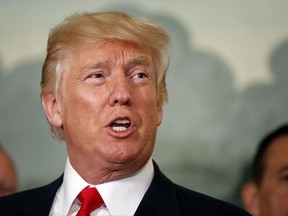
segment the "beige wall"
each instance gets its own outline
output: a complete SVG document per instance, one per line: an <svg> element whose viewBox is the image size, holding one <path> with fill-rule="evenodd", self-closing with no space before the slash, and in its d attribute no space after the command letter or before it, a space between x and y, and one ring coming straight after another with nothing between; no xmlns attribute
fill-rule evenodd
<svg viewBox="0 0 288 216"><path fill-rule="evenodd" d="M39 94L40 90L39 85L41 65L45 51L47 36L50 28L59 22L66 16L77 11L123 10L135 16L146 17L165 27L172 37L171 54L171 65L168 76L168 87L170 94L170 101L165 108L164 122L160 129L154 158L160 163L165 173L179 183L199 191L236 203L236 190L240 180L242 167L250 160L257 142L269 130L287 120L286 110L288 105L286 93L287 65L288 18L287 11L288 1L263 0L253 1L231 1L227 0L211 1L184 0L180 1L169 0L123 1L109 0L85 1L26 1L0 1L0 140L15 159L19 173L19 191L46 183L60 175L65 165L65 145L54 142L49 136L47 124L40 105Z"/></svg>

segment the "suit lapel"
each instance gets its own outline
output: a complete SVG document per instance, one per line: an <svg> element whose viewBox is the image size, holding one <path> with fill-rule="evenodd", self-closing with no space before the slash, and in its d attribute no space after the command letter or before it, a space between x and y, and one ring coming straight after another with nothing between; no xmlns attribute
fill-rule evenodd
<svg viewBox="0 0 288 216"><path fill-rule="evenodd" d="M23 215L49 215L50 210L57 191L63 181L63 174L62 176L50 184L41 188L38 189L37 193L30 199L25 202L21 209L23 213Z"/></svg>
<svg viewBox="0 0 288 216"><path fill-rule="evenodd" d="M159 168L154 161L154 177L137 210L134 216L151 215L173 215L178 216L176 215L181 215L180 208L179 209L177 194L173 183L161 172Z"/></svg>

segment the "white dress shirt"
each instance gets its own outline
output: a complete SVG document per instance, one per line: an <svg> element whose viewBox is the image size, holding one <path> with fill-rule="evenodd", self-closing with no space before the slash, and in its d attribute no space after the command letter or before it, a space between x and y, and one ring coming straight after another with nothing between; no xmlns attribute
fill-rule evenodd
<svg viewBox="0 0 288 216"><path fill-rule="evenodd" d="M80 208L80 202L76 197L86 186L96 187L103 199L105 204L91 213L92 216L107 215L111 216L128 215L134 215L140 203L152 181L154 174L154 169L151 157L144 167L129 177L96 185L91 185L84 180L73 168L70 163L69 159L68 157L64 173L63 182L56 194L50 212L49 216L75 216Z"/></svg>

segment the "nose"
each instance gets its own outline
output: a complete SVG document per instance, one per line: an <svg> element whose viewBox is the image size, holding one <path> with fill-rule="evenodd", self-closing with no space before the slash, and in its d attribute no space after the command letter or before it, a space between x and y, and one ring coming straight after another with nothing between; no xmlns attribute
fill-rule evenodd
<svg viewBox="0 0 288 216"><path fill-rule="evenodd" d="M132 103L131 92L131 87L129 84L129 82L125 74L123 73L115 73L115 77L111 78L110 83L111 84L110 87L109 92L110 90L110 95L109 104L112 106L114 106L118 104L121 105L129 105Z"/></svg>

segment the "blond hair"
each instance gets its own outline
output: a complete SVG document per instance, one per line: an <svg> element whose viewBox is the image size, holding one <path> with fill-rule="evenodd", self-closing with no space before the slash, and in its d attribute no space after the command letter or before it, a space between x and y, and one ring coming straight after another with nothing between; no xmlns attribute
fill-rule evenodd
<svg viewBox="0 0 288 216"><path fill-rule="evenodd" d="M140 46L147 47L151 50L154 66L157 76L157 86L158 102L162 104L168 101L168 97L165 78L168 67L168 59L166 51L166 48L169 42L169 37L163 29L156 25L144 20L137 19L120 12L110 12L90 13L86 12L70 16L50 31L47 47L47 55L42 70L41 89L42 93L46 93L53 92L57 98L58 91L60 92L58 84L65 70L65 60L67 59L68 55L76 45L88 43L93 43L108 40L120 40L137 44ZM56 128L51 125L51 131L53 136L57 139L64 139L62 128Z"/></svg>

